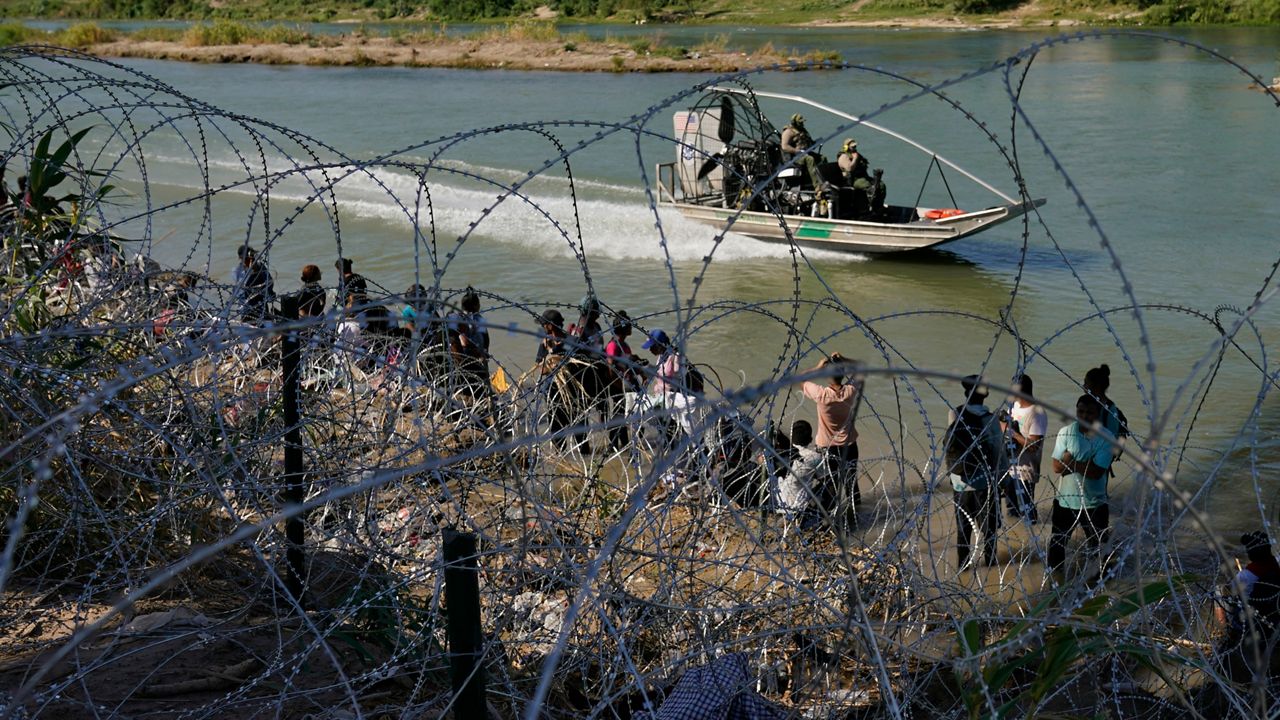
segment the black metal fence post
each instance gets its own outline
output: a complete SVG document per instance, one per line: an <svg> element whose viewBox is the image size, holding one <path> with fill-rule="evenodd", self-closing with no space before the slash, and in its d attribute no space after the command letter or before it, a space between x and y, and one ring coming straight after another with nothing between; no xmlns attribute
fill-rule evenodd
<svg viewBox="0 0 1280 720"><path fill-rule="evenodd" d="M286 429L284 454L285 476L285 502L296 506L305 503L304 475L299 406L299 367L300 343L295 325L298 318L298 298L284 295L281 299L281 313L284 321L290 325L281 340L283 385L282 392L284 418ZM286 520L286 556L287 572L286 583L289 594L301 609L305 609L304 594L307 583L307 574L304 548L305 538L305 519L300 512Z"/></svg>
<svg viewBox="0 0 1280 720"><path fill-rule="evenodd" d="M481 720L488 717L486 707L486 678L482 663L483 645L478 578L477 538L474 534L445 529L443 533L443 548L449 653L454 701L454 717L458 720Z"/></svg>

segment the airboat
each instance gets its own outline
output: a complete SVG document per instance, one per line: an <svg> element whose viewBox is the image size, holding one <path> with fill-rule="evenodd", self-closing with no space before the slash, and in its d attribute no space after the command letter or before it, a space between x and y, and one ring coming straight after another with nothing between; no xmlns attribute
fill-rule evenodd
<svg viewBox="0 0 1280 720"><path fill-rule="evenodd" d="M1019 201L919 143L896 132L803 97L731 87L712 87L689 109L674 113L677 160L656 165L659 202L698 222L770 242L793 243L807 247L857 253L892 253L930 248L973 235L1019 217L1046 202L1042 199ZM926 185L935 166L954 206L956 202L943 173L947 167L993 194L999 203L973 210L919 205L925 188L923 184L915 206L890 205L865 188L883 188L879 169L859 187L853 187L834 161L815 164L823 187L816 187L807 170L783 158L779 132L767 119L757 103L760 96L808 106L893 137L930 157L930 167L923 180Z"/></svg>

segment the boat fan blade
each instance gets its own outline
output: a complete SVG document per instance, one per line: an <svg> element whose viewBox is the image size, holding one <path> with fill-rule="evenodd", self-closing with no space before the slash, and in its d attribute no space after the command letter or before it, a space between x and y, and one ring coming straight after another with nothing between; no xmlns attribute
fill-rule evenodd
<svg viewBox="0 0 1280 720"><path fill-rule="evenodd" d="M704 161L697 174L697 179L701 180L711 173L719 163L721 158L723 157L721 153L715 153Z"/></svg>
<svg viewBox="0 0 1280 720"><path fill-rule="evenodd" d="M719 139L727 145L732 141L735 133L735 117L732 103L728 97L721 97L719 117L719 122L717 130Z"/></svg>

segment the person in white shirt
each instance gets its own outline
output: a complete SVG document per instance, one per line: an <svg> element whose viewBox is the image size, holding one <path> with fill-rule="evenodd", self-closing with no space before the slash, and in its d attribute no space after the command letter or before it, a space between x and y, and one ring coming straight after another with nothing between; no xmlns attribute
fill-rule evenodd
<svg viewBox="0 0 1280 720"><path fill-rule="evenodd" d="M1038 513L1035 501L1036 486L1041 475L1043 440L1047 433L1047 413L1035 400L1033 394L1033 380L1023 373L1018 379L1020 396L1014 399L1007 415L1001 418L1001 427L1009 441L1010 457L1010 469L1004 480L1004 493L1009 516L1023 518L1032 523L1038 522Z"/></svg>

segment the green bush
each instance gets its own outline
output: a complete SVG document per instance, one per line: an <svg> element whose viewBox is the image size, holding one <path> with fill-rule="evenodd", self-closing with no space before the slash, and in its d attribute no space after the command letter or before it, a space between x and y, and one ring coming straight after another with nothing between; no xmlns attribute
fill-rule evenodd
<svg viewBox="0 0 1280 720"><path fill-rule="evenodd" d="M0 47L21 44L31 42L40 42L49 40L48 36L44 33L33 29L19 23L0 24Z"/></svg>
<svg viewBox="0 0 1280 720"><path fill-rule="evenodd" d="M263 43L294 45L307 43L310 39L310 34L296 27L277 24L259 30L253 39Z"/></svg>
<svg viewBox="0 0 1280 720"><path fill-rule="evenodd" d="M146 42L144 41L176 42L182 40L184 35L184 30L178 28L157 26L142 28L129 33L128 37L132 40Z"/></svg>
<svg viewBox="0 0 1280 720"><path fill-rule="evenodd" d="M65 47L78 48L83 48L100 43L109 42L117 38L117 33L99 26L93 23L78 23L67 28L55 36L55 42Z"/></svg>
<svg viewBox="0 0 1280 720"><path fill-rule="evenodd" d="M200 24L191 26L183 35L183 41L187 46L239 45L245 42L251 35L250 28L243 23L225 20L218 20L211 24Z"/></svg>
<svg viewBox="0 0 1280 720"><path fill-rule="evenodd" d="M678 60L683 59L688 55L688 51L685 47L660 45L652 50L653 54L661 57L665 57Z"/></svg>

